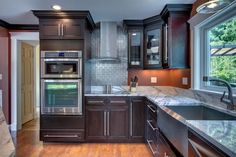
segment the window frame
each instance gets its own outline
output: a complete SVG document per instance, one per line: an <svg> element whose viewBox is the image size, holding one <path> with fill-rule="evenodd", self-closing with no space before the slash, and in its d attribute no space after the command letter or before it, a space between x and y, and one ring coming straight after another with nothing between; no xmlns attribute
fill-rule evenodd
<svg viewBox="0 0 236 157"><path fill-rule="evenodd" d="M199 89L201 90L205 90L215 92L221 92L225 91L226 88L225 87L213 86L208 85L211 83L207 82L203 82L203 76L208 76L210 71L210 54L208 50L209 50L210 47L209 40L210 42L208 34L210 29L220 24L225 21L229 20L234 17L236 16L236 9L233 7L232 6L235 6L236 3L233 4L233 5L228 7L216 14L211 16L205 20L204 19L204 23L199 27L199 31L200 35L199 38L200 42L199 47L200 45L200 57L199 55L200 62L199 60L200 66L199 64L200 70L200 85ZM233 93L236 94L236 88L233 88ZM194 77L195 80L198 77Z"/></svg>

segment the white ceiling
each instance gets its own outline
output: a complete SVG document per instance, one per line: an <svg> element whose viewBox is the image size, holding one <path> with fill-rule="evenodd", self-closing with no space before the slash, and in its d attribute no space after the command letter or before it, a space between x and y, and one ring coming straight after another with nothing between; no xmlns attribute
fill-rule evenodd
<svg viewBox="0 0 236 157"><path fill-rule="evenodd" d="M88 10L90 11L95 22L100 21L119 21L125 19L141 19L145 18L159 14L165 5L166 4L191 4L196 0L0 0L0 19L1 19L12 24L37 24L38 22L37 18L32 14L31 10L50 10L53 4L58 4L62 6L63 10Z"/></svg>

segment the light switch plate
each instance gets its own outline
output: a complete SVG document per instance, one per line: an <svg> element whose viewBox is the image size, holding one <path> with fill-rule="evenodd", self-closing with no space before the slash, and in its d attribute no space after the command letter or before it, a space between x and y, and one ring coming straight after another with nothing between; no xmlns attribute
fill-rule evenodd
<svg viewBox="0 0 236 157"><path fill-rule="evenodd" d="M157 77L151 77L151 83L157 83Z"/></svg>
<svg viewBox="0 0 236 157"><path fill-rule="evenodd" d="M183 77L182 80L182 84L184 85L188 85L188 78L187 77Z"/></svg>
<svg viewBox="0 0 236 157"><path fill-rule="evenodd" d="M2 74L0 74L0 80L2 80Z"/></svg>

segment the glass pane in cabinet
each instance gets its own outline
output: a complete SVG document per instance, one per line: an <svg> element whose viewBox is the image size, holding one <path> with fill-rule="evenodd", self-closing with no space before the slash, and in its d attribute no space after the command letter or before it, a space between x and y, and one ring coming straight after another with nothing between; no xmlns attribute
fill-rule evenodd
<svg viewBox="0 0 236 157"><path fill-rule="evenodd" d="M160 64L160 29L154 29L156 30L147 31L146 43L147 43L146 47L147 47L146 53L147 57L146 55L147 60L147 64L151 65Z"/></svg>
<svg viewBox="0 0 236 157"><path fill-rule="evenodd" d="M134 32L129 35L131 35L130 48L130 65L139 65L141 64L140 60L141 62L141 33L139 32Z"/></svg>

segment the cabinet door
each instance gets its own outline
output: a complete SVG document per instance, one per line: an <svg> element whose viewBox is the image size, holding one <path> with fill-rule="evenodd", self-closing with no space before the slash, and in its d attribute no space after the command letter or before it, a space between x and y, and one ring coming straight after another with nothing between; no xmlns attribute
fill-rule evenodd
<svg viewBox="0 0 236 157"><path fill-rule="evenodd" d="M156 26L151 26L146 28L145 31L145 49L144 53L145 63L145 69L152 69L161 68L162 66L162 61L161 56L162 58L161 51L162 53L161 38L162 34L161 33L161 25L154 25Z"/></svg>
<svg viewBox="0 0 236 157"><path fill-rule="evenodd" d="M84 35L83 33L84 25L82 20L68 19L63 19L62 25L61 27L62 31L61 29L62 34L61 32L62 39L83 39L83 35Z"/></svg>
<svg viewBox="0 0 236 157"><path fill-rule="evenodd" d="M117 139L121 140L124 139L128 139L129 134L128 125L129 124L128 119L129 113L129 109L128 105L126 106L112 106L108 107L107 118L107 134L109 139Z"/></svg>
<svg viewBox="0 0 236 157"><path fill-rule="evenodd" d="M105 126L106 115L105 108L102 106L88 106L86 109L86 136L88 140L93 139L93 140L100 139L105 139L106 131L106 124Z"/></svg>
<svg viewBox="0 0 236 157"><path fill-rule="evenodd" d="M129 69L141 69L143 66L143 30L141 29L132 29L128 31L128 56L129 58L128 63Z"/></svg>
<svg viewBox="0 0 236 157"><path fill-rule="evenodd" d="M61 37L61 22L60 20L50 19L43 19L45 20L41 20L40 23L39 27L40 33L40 39L60 39Z"/></svg>
<svg viewBox="0 0 236 157"><path fill-rule="evenodd" d="M144 140L145 121L145 106L144 99L142 98L133 98L131 99L130 114L130 134L131 138L136 139Z"/></svg>

